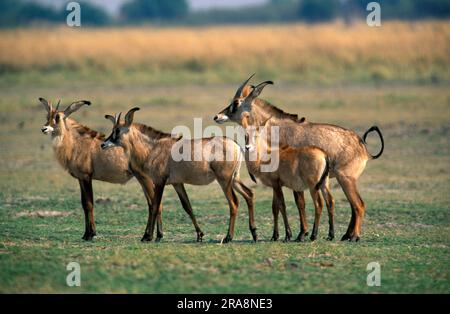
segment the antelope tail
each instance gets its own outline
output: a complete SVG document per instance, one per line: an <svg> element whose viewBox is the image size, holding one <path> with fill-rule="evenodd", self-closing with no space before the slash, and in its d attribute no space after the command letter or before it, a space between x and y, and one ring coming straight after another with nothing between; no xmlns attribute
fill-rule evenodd
<svg viewBox="0 0 450 314"><path fill-rule="evenodd" d="M315 188L317 190L319 190L322 185L328 176L329 174L329 160L328 156L324 159L326 159L326 163L324 171L319 181L316 185Z"/></svg>
<svg viewBox="0 0 450 314"><path fill-rule="evenodd" d="M379 135L381 142L381 148L380 152L376 155L374 155L374 156L369 153L368 152L369 156L373 159L376 159L380 157L382 154L384 150L384 140L381 132L377 126L373 126L365 132L363 136L363 138L364 144L368 144L366 142L366 138L368 134L374 131Z"/></svg>

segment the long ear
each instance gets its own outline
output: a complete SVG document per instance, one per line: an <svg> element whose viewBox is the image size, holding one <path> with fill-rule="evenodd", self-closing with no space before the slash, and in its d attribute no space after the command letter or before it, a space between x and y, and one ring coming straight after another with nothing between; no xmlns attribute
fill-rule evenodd
<svg viewBox="0 0 450 314"><path fill-rule="evenodd" d="M64 111L64 115L67 117L71 114L79 109L84 105L89 105L92 103L89 101L83 100L81 101L73 102L72 104L67 107Z"/></svg>
<svg viewBox="0 0 450 314"><path fill-rule="evenodd" d="M47 100L41 97L40 96L39 100L44 107L47 112L50 112L52 110L51 106Z"/></svg>
<svg viewBox="0 0 450 314"><path fill-rule="evenodd" d="M110 120L113 124L114 125L116 124L116 120L117 114L116 116L108 115L108 114L104 116L106 120L107 119Z"/></svg>
<svg viewBox="0 0 450 314"><path fill-rule="evenodd" d="M256 86L250 85L246 85L243 89L241 96L245 98L250 94L255 87Z"/></svg>
<svg viewBox="0 0 450 314"><path fill-rule="evenodd" d="M266 81L257 85L252 91L248 97L249 98L253 99L259 96L262 91L263 90L265 86L269 85L273 85L274 84L273 81Z"/></svg>
<svg viewBox="0 0 450 314"><path fill-rule="evenodd" d="M244 88L250 80L255 74L255 73L251 75L247 80L243 82L239 88L238 88L234 97L234 98L238 98L241 97L242 93Z"/></svg>
<svg viewBox="0 0 450 314"><path fill-rule="evenodd" d="M128 128L132 123L134 118L134 112L140 110L140 108L139 107L135 107L131 109L127 112L127 113L125 117L125 124Z"/></svg>

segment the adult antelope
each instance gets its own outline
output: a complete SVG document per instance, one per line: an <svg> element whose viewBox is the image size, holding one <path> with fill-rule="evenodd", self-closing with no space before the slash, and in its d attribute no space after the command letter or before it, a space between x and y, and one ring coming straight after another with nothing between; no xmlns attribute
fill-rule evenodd
<svg viewBox="0 0 450 314"><path fill-rule="evenodd" d="M254 126L258 126L272 116L271 123L280 127L280 143L298 147L314 145L325 151L330 160L330 177L335 177L342 188L351 206L352 214L348 228L341 240L358 241L361 235L361 230L365 209L365 205L357 189L357 180L362 173L368 160L377 159L382 155L384 148L384 140L378 127L374 126L365 132L362 138L352 131L335 125L307 122L299 123L297 115L287 113L258 97L265 86L274 83L270 81L263 82L256 86L247 85L253 74L238 89L230 105L217 114L213 119L218 123L229 121L240 123L242 112L250 113L249 123ZM377 132L381 141L381 148L378 154L373 156L368 152L365 141L368 134L373 131ZM299 208L301 224L301 232L300 237L307 232L307 226L304 209L304 192L294 192L296 203Z"/></svg>
<svg viewBox="0 0 450 314"><path fill-rule="evenodd" d="M85 232L82 239L91 241L96 234L96 226L94 218L94 208L92 180L97 180L112 183L126 184L133 176L129 168L129 160L122 148L118 147L107 151L103 151L100 146L105 138L104 135L85 126L68 117L83 106L92 104L88 101L84 100L71 103L65 110L59 111L59 101L55 109L52 104L43 98L39 98L39 100L47 112L47 122L41 129L42 133L51 135L53 148L56 158L63 168L79 181L81 196L81 201L85 216ZM153 195L153 182L144 182L143 186L149 207L151 207L150 195ZM192 212L188 212L197 231L197 239L203 235L195 220L195 218ZM161 217L158 215L158 221L159 229L162 230L162 224Z"/></svg>
<svg viewBox="0 0 450 314"><path fill-rule="evenodd" d="M331 241L334 237L334 202L329 189L329 181L328 177L329 169L329 160L324 151L319 148L312 146L307 146L294 148L290 146L286 145L279 147L270 141L272 132L270 118L259 127L254 128L249 125L250 114L245 111L242 115L241 124L246 131L246 163L250 174L260 180L265 185L273 188L273 198L272 207L274 212L281 211L286 229L286 239L288 239L291 232L289 228L285 203L282 191L282 187L287 187L296 191L301 191L309 189L315 208L315 217L313 231L310 239L313 241L317 239L318 231L323 204L318 191L321 190L324 196L328 211L329 217L329 231L327 239ZM264 166L272 166L277 169L264 169ZM279 224L275 222L276 228ZM265 154L270 157L267 159Z"/></svg>
<svg viewBox="0 0 450 314"><path fill-rule="evenodd" d="M235 222L238 206L238 200L235 191L242 195L247 203L249 214L249 227L255 242L257 239L253 204L254 192L242 183L239 176L240 167L243 157L241 150L237 143L227 137L216 137L188 140L180 137L175 138L170 134L157 131L161 136L152 137L148 134L155 133L154 129L143 124L133 123L135 111L140 109L136 107L129 110L125 117L125 122L120 121L120 113L115 120L111 135L102 144L102 149L118 146L122 147L130 159L130 168L140 182L147 181L154 181L154 193L151 197L153 207L149 211L148 221L142 241L151 241L154 233L155 217L161 214L161 202L165 185L172 184L178 192L178 187L185 183L196 185L207 185L217 180L222 189L229 204L230 216L228 232L222 242L227 243L233 239ZM187 194L183 190L183 197L179 197L183 206L191 206ZM174 152L181 153L184 157L179 160L173 158ZM197 147L200 147L200 157L198 154Z"/></svg>

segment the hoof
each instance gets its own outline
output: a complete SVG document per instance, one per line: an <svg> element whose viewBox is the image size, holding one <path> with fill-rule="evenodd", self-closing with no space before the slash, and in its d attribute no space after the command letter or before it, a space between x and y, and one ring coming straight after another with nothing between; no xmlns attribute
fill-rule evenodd
<svg viewBox="0 0 450 314"><path fill-rule="evenodd" d="M286 236L284 237L289 238L289 241L292 237L292 232L289 228L286 232Z"/></svg>
<svg viewBox="0 0 450 314"><path fill-rule="evenodd" d="M354 235L355 236L351 236L349 239L349 242L359 242L360 238L359 236Z"/></svg>
<svg viewBox="0 0 450 314"><path fill-rule="evenodd" d="M203 242L203 239L204 233L200 231L201 232L197 232L197 242Z"/></svg>
<svg viewBox="0 0 450 314"><path fill-rule="evenodd" d="M312 234L310 237L311 242L312 241L315 241L317 239L317 235Z"/></svg>
<svg viewBox="0 0 450 314"><path fill-rule="evenodd" d="M82 238L83 240L88 241L92 241L95 235L95 233L85 233Z"/></svg>
<svg viewBox="0 0 450 314"><path fill-rule="evenodd" d="M252 237L254 242L257 242L258 238L256 231L256 228L252 229L251 230Z"/></svg>
<svg viewBox="0 0 450 314"><path fill-rule="evenodd" d="M334 235L328 235L326 239L328 241L333 241L334 239Z"/></svg>
<svg viewBox="0 0 450 314"><path fill-rule="evenodd" d="M304 242L306 237L307 237L309 233L308 232L304 232L303 234L301 231L296 239L296 242Z"/></svg>
<svg viewBox="0 0 450 314"><path fill-rule="evenodd" d="M291 239L291 235L290 234L286 234L285 239L282 241L286 243L289 242L290 242Z"/></svg>
<svg viewBox="0 0 450 314"><path fill-rule="evenodd" d="M344 234L341 239L341 241L346 241L350 239L350 236L348 234Z"/></svg>
<svg viewBox="0 0 450 314"><path fill-rule="evenodd" d="M152 241L152 237L149 235L144 235L141 240L141 242L150 242Z"/></svg>
<svg viewBox="0 0 450 314"><path fill-rule="evenodd" d="M161 242L162 237L156 237L155 242Z"/></svg>
<svg viewBox="0 0 450 314"><path fill-rule="evenodd" d="M271 240L271 241L275 242L278 241L279 237L279 234L276 232L274 232L272 237Z"/></svg>
<svg viewBox="0 0 450 314"><path fill-rule="evenodd" d="M222 243L230 243L232 241L232 237L229 235L227 235L224 239L223 237Z"/></svg>

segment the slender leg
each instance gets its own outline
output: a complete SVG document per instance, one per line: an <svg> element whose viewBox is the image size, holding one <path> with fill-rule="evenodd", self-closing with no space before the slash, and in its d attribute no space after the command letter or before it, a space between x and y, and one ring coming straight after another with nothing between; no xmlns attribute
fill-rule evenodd
<svg viewBox="0 0 450 314"><path fill-rule="evenodd" d="M238 205L238 201L237 196L236 196L232 187L232 182L227 182L224 178L223 180L219 179L218 180L218 181L221 186L229 205L230 214L229 227L226 237L221 241L224 243L228 243L232 241L234 233L235 221L237 215Z"/></svg>
<svg viewBox="0 0 450 314"><path fill-rule="evenodd" d="M287 242L291 240L292 234L289 224L287 216L285 203L284 198L284 197L281 186L277 186L273 187L273 203L272 208L276 207L281 211L285 227L285 233L286 231L285 240L283 241Z"/></svg>
<svg viewBox="0 0 450 314"><path fill-rule="evenodd" d="M149 216L147 224L144 235L141 241L151 241L153 238L154 229L157 218L161 213L162 208L161 205L161 201L165 185L164 183L162 184L155 185L154 192L154 196L152 199L152 209L150 213L149 211Z"/></svg>
<svg viewBox="0 0 450 314"><path fill-rule="evenodd" d="M359 241L361 234L361 227L365 211L365 205L358 192L356 184L356 180L350 177L340 176L337 179L343 190L351 206L352 210L352 217L347 231L344 235L341 240L348 240L354 242Z"/></svg>
<svg viewBox="0 0 450 314"><path fill-rule="evenodd" d="M304 192L302 191L293 191L294 198L296 205L298 209L300 222L300 232L296 240L296 241L300 242L304 241L306 236L308 236L308 225L306 217L305 205Z"/></svg>
<svg viewBox="0 0 450 314"><path fill-rule="evenodd" d="M274 226L273 235L271 239L271 241L277 241L279 238L279 229L278 222L279 210L278 206L275 205L273 200L272 205L272 210L274 221Z"/></svg>
<svg viewBox="0 0 450 314"><path fill-rule="evenodd" d="M80 189L81 193L81 201L84 212L85 218L85 232L82 238L83 239L88 241L93 239L96 234L96 229L94 217L93 197L92 180L90 179L88 180L79 180Z"/></svg>
<svg viewBox="0 0 450 314"><path fill-rule="evenodd" d="M162 203L161 203L157 213L156 221L157 231L157 236L155 240L156 242L160 242L163 237L163 233L162 218Z"/></svg>
<svg viewBox="0 0 450 314"><path fill-rule="evenodd" d="M135 176L142 188L147 201L149 214L150 215L153 207L151 199L154 198L154 186L153 182L149 177L138 174L135 174ZM160 208L159 213L157 216L157 236L156 241L159 242L163 237L162 214L162 203L161 206L161 210Z"/></svg>
<svg viewBox="0 0 450 314"><path fill-rule="evenodd" d="M197 242L202 242L202 237L203 239L204 234L199 226L197 222L189 199L183 184L174 184L173 186L178 195L181 202L183 208L189 216L191 220L194 225L197 235Z"/></svg>
<svg viewBox="0 0 450 314"><path fill-rule="evenodd" d="M247 204L249 215L249 228L252 235L254 241L256 242L257 240L257 235L256 230L257 230L254 217L254 192L240 181L237 177L233 182L234 190L235 190L244 197L245 200Z"/></svg>
<svg viewBox="0 0 450 314"><path fill-rule="evenodd" d="M350 222L347 229L346 233L342 236L341 241L345 241L350 239L350 233L351 235L353 228L354 230L355 222L355 213L356 211L352 205L350 203L351 209L351 217Z"/></svg>
<svg viewBox="0 0 450 314"><path fill-rule="evenodd" d="M324 185L321 189L322 194L325 200L328 212L329 224L329 230L327 240L331 241L333 240L335 236L334 227L334 213L335 203L333 198L329 189L329 181L328 178L326 182Z"/></svg>
<svg viewBox="0 0 450 314"><path fill-rule="evenodd" d="M311 197L312 197L315 209L315 216L313 230L310 238L312 242L313 241L317 239L318 232L320 221L321 216L323 208L323 202L318 191L314 188L310 188Z"/></svg>

